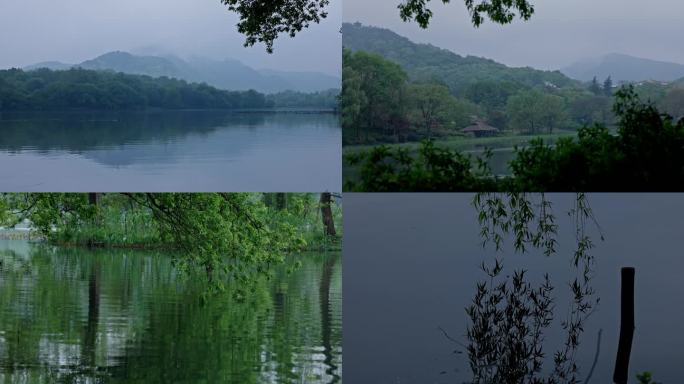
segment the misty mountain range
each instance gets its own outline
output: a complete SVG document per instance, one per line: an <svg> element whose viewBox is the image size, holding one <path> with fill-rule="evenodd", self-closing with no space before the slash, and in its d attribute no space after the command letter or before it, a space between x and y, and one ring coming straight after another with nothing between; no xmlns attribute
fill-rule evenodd
<svg viewBox="0 0 684 384"><path fill-rule="evenodd" d="M559 87L571 86L575 81L591 81L594 76L602 81L610 75L615 83L645 81L652 80L670 82L678 80L684 81L684 65L639 58L621 54L609 54L601 57L579 62L558 71L539 70L529 67L510 67L487 58L471 56L462 56L451 51L428 44L418 44L388 29L364 25L360 23L343 23L343 46L353 51L361 50L378 54L401 65L414 80L423 80L436 79L447 85L456 93L466 88L468 84L479 81L515 82L528 86L553 85Z"/></svg>
<svg viewBox="0 0 684 384"><path fill-rule="evenodd" d="M316 72L294 72L271 70L258 70L250 67L236 60L215 60L199 58L194 58L186 60L173 56L143 56L135 55L125 52L118 51L107 53L90 60L77 64L69 64L52 61L39 63L25 67L25 71L41 68L48 68L54 70L64 70L75 67L92 70L104 70L156 77L163 76L185 80L189 82L204 82L217 88L236 91L253 89L263 93L275 93L289 90L303 92L316 92L341 87L341 81L338 77Z"/></svg>
<svg viewBox="0 0 684 384"><path fill-rule="evenodd" d="M440 48L430 44L422 44L416 43L388 29L364 25L360 23L343 23L343 47L352 51L364 51L377 54L400 65L413 81L439 82L447 86L455 95L461 95L473 84L480 82L490 82L516 84L528 87L544 86L561 87L571 86L580 83L557 71L543 71L528 67L520 68L509 67L490 59L472 56L463 56L448 50Z"/></svg>
<svg viewBox="0 0 684 384"><path fill-rule="evenodd" d="M622 54L613 53L598 57L580 61L560 70L568 76L583 81L591 81L594 76L600 79L605 79L610 75L615 82L633 82L651 80L669 82L684 78L684 64L665 62L641 58L631 56Z"/></svg>

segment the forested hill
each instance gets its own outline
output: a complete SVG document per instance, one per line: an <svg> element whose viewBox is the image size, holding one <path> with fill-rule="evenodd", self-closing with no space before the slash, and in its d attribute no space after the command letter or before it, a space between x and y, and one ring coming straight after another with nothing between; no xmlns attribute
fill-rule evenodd
<svg viewBox="0 0 684 384"><path fill-rule="evenodd" d="M148 76L78 69L72 69L64 71L53 71L46 68L27 72L19 69L10 70L0 70L0 111L17 110L95 109L106 109L110 110L125 109L163 108L168 109L233 109L273 107L274 102L267 99L265 95L254 91L228 91L220 90L205 84L190 83L165 77L153 78Z"/></svg>
<svg viewBox="0 0 684 384"><path fill-rule="evenodd" d="M366 26L359 23L344 23L342 28L343 36L343 46L353 51L361 50L378 54L401 65L412 79L418 81L438 81L447 85L454 94L462 95L469 85L479 82L493 81L498 82L508 82L528 87L545 86L564 87L579 84L574 80L569 78L558 71L543 71L530 68L511 68L489 59L471 56L464 57L450 51L427 44L417 44L405 38L388 29Z"/></svg>
<svg viewBox="0 0 684 384"><path fill-rule="evenodd" d="M165 76L199 83L204 82L219 89L232 90L247 90L252 89L265 93L276 93L286 91L309 92L318 92L340 87L340 78L317 72L295 72L254 69L236 60L215 60L199 58L193 58L185 60L174 56L142 56L118 51L104 54L92 59L76 64L68 64L57 62L44 62L29 66L23 69L30 70L44 68L59 70L74 68L80 68L93 70L123 72L128 74L147 75L154 77Z"/></svg>

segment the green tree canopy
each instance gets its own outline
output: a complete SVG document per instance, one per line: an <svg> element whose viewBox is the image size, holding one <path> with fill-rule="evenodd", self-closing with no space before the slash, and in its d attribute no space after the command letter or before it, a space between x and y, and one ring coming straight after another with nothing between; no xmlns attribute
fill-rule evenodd
<svg viewBox="0 0 684 384"><path fill-rule="evenodd" d="M565 119L565 107L563 98L536 90L522 91L515 95L510 97L508 101L507 108L508 114L510 118L510 127L522 131L534 133L546 130L550 132L559 125L559 123Z"/></svg>
<svg viewBox="0 0 684 384"><path fill-rule="evenodd" d="M354 134L358 140L363 129L367 134L372 131L385 129L389 122L401 118L405 104L405 91L407 80L407 75L398 64L386 60L379 55L361 51L354 53L344 50L343 55L343 67L349 77L344 80L341 98L343 109L343 128L355 128Z"/></svg>
<svg viewBox="0 0 684 384"><path fill-rule="evenodd" d="M293 37L304 28L308 28L313 23L319 23L328 16L326 9L329 5L330 0L220 0L223 4L228 6L229 10L235 12L239 15L238 31L246 36L245 46L252 46L258 42L263 42L268 52L272 53L275 40L283 33ZM524 20L528 20L534 12L534 7L526 0L462 0L470 13L472 22L475 27L479 27L487 18L496 23L503 24L511 23L517 16ZM431 0L407 0L398 5L400 16L404 21L415 20L423 28L427 28L433 13L428 4ZM446 5L451 0L440 0Z"/></svg>
<svg viewBox="0 0 684 384"><path fill-rule="evenodd" d="M602 125L580 127L577 137L562 137L551 146L540 138L531 141L529 147L517 148L509 165L512 176L493 175L487 165L487 157L492 153L486 153L485 158L476 158L450 149L437 146L431 141L424 142L415 156L405 148L392 149L381 145L368 152L353 153L346 158L347 163L360 167L360 184L347 182L347 188L356 191L539 191L680 191L684 183L684 118L677 121L671 116L662 113L650 102L642 101L631 86L617 91L614 111L617 117L617 134ZM540 117L521 112L522 117L536 120Z"/></svg>
<svg viewBox="0 0 684 384"><path fill-rule="evenodd" d="M236 12L241 17L238 26L238 31L246 36L245 46L252 46L258 42L264 43L268 52L272 54L274 42L282 32L293 37L304 28L308 28L311 23L318 23L327 17L327 13L325 9L329 4L329 0L220 0L223 4L227 5L229 10Z"/></svg>
<svg viewBox="0 0 684 384"><path fill-rule="evenodd" d="M329 201L326 209L328 222L322 223L315 213L320 204L312 194L277 194L276 198L289 202L276 207L266 203L261 194L241 193L148 193L96 194L50 193L28 193L24 194L3 194L0 198L0 223L11 226L27 218L44 238L58 244L86 245L92 247L108 246L110 242L117 246L144 246L159 247L172 251L177 268L187 272L198 271L205 274L214 289L223 290L227 283L237 282L239 286L248 286L255 276L270 273L271 266L282 261L284 254L307 246L305 231L317 230L323 236L334 228L335 215ZM304 224L301 218L310 217Z"/></svg>
<svg viewBox="0 0 684 384"><path fill-rule="evenodd" d="M464 0L465 5L470 13L472 23L475 27L479 27L487 18L496 23L503 24L508 24L512 22L516 16L524 20L528 20L534 12L534 7L526 0ZM431 0L407 0L398 6L401 18L405 21L414 20L423 28L427 28L433 15L432 11L428 5ZM452 0L441 0L443 4L448 4Z"/></svg>
<svg viewBox="0 0 684 384"><path fill-rule="evenodd" d="M662 101L662 106L665 111L670 114L676 118L684 118L684 88L674 88L669 90Z"/></svg>
<svg viewBox="0 0 684 384"><path fill-rule="evenodd" d="M0 110L43 110L66 109L103 109L112 110L158 108L172 109L189 108L220 109L255 108L268 108L273 106L274 100L267 100L266 96L255 91L230 91L220 90L203 83L189 83L185 81L165 77L155 78L148 76L79 69L60 71L54 71L47 69L25 71L18 69L0 70Z"/></svg>

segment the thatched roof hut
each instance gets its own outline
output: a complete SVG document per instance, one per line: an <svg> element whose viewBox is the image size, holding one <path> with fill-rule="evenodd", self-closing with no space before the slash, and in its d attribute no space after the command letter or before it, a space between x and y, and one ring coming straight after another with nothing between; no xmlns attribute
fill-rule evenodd
<svg viewBox="0 0 684 384"><path fill-rule="evenodd" d="M464 134L470 134L476 137L483 137L494 136L499 133L499 129L486 124L482 121L477 121L469 126L461 130Z"/></svg>

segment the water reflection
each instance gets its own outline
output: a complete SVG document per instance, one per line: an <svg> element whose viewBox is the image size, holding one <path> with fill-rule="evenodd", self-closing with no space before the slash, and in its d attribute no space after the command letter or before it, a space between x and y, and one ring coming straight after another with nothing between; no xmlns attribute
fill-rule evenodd
<svg viewBox="0 0 684 384"><path fill-rule="evenodd" d="M345 276L353 280L353 284L345 284L345 338L346 366L345 380L355 383L468 383L473 379L465 347L451 341L440 331L440 327L460 343L467 344L466 329L469 323L465 310L472 302L477 282L488 278L479 268L484 260L490 263L495 255L503 258L505 275L524 269L531 283L538 287L547 272L554 287L555 311L553 324L545 334L544 347L548 359L543 366L546 374L553 368L552 354L563 346L566 334L561 326L573 298L569 285L574 275L571 262L577 244L572 220L565 213L574 206L574 195L550 195L559 225L557 255L546 257L539 250L516 255L507 248L501 254L482 247L478 217L472 205L473 196L469 194L351 194L345 201ZM620 319L620 269L628 265L636 268L635 294L636 322L629 377L633 382L637 372L652 371L656 382L675 383L680 381L679 361L684 361L684 328L680 320L684 313L680 298L684 285L680 275L684 260L680 255L682 228L684 224L684 198L680 195L638 194L591 194L588 199L607 240L599 241L599 235L591 225L589 233L595 241L596 264L592 284L601 300L586 324L576 356L582 379L588 374L596 353L599 330L603 329L598 360L591 383L611 383L617 350Z"/></svg>
<svg viewBox="0 0 684 384"><path fill-rule="evenodd" d="M1 241L0 250L0 382L135 382L322 383L335 383L341 381L341 267L339 255L310 254L296 256L304 265L293 273L287 273L287 266L278 270L271 281L261 280L246 302L237 302L229 295L216 298L203 305L197 299L203 288L201 283L185 279L175 273L166 255L138 252L68 249L29 245L22 241Z"/></svg>
<svg viewBox="0 0 684 384"><path fill-rule="evenodd" d="M89 186L98 185L98 189L115 190L241 190L287 190L290 185L295 190L334 190L340 183L340 129L337 116L332 114L205 111L158 111L154 112L74 112L0 113L0 172L6 190L89 190ZM198 184L189 184L192 179Z"/></svg>

